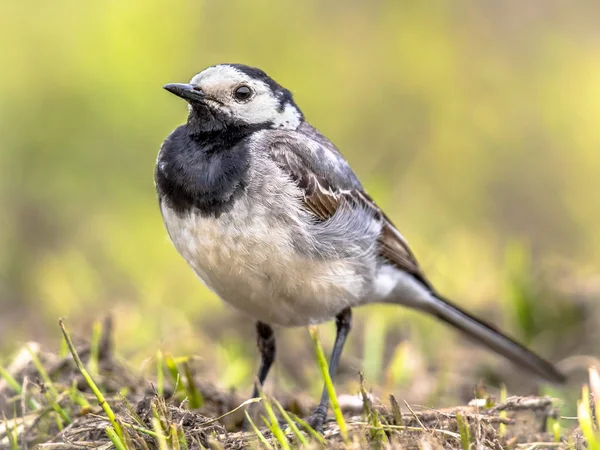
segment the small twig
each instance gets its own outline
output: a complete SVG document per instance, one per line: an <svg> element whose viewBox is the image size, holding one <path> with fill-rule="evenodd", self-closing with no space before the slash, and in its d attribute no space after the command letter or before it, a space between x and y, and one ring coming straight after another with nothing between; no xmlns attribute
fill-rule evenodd
<svg viewBox="0 0 600 450"><path fill-rule="evenodd" d="M523 397L513 396L508 398L505 402L501 403L494 407L488 410L489 413L493 413L506 410L510 411L523 410L547 410L553 406L552 399L549 397Z"/></svg>
<svg viewBox="0 0 600 450"><path fill-rule="evenodd" d="M423 430L427 430L427 429L416 414L410 406L407 401L403 399L404 404L405 404L416 420Z"/></svg>
<svg viewBox="0 0 600 450"><path fill-rule="evenodd" d="M36 445L36 448L44 450L88 450L91 448L89 444L93 443L88 443L88 445L82 444L58 443L41 443ZM100 448L99 446L94 448ZM99 443L94 443L95 445ZM104 443L105 441L100 442Z"/></svg>
<svg viewBox="0 0 600 450"><path fill-rule="evenodd" d="M564 442L532 442L530 443L515 444L517 448L523 448L527 450L534 450L541 447L544 448L550 447L555 448L564 446Z"/></svg>
<svg viewBox="0 0 600 450"><path fill-rule="evenodd" d="M132 429L146 435L157 438L158 437L156 432L145 427L121 421L120 424L124 427ZM91 417L96 418L105 422L110 422L110 420L106 417L91 413L87 414Z"/></svg>
<svg viewBox="0 0 600 450"><path fill-rule="evenodd" d="M248 400L247 400L232 410L218 417L209 420L202 423L201 426L203 427L218 421L225 417L226 417L234 413L240 409L248 405L257 402L259 402L263 399L259 398L252 398Z"/></svg>
<svg viewBox="0 0 600 450"><path fill-rule="evenodd" d="M431 432L440 434L448 436L456 439L460 441L461 437L458 433L455 433L447 430L432 428L428 429L420 427L411 426L397 425L382 424L381 427L385 430L399 430L414 431ZM357 421L351 423L352 426L356 425L365 426L369 428L377 428L367 422Z"/></svg>

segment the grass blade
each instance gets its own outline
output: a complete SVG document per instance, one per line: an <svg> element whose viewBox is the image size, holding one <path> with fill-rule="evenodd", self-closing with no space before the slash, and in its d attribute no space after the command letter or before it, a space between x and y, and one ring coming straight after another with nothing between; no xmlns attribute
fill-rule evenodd
<svg viewBox="0 0 600 450"><path fill-rule="evenodd" d="M10 388L17 394L23 396L23 398L27 397L27 394L23 388L10 373L9 371L2 366L0 366L0 375L7 383ZM41 406L32 398L26 398L27 405L30 409L35 410Z"/></svg>
<svg viewBox="0 0 600 450"><path fill-rule="evenodd" d="M204 401L202 395L197 388L192 374L188 363L187 362L183 365L186 378L187 382L186 387L186 391L189 403L189 407L192 409L199 409L202 405Z"/></svg>
<svg viewBox="0 0 600 450"><path fill-rule="evenodd" d="M27 347L33 364L40 375L47 389L47 393L46 397L52 407L59 416L59 420L57 424L61 430L62 428L62 422L71 423L71 419L65 410L58 404L57 399L59 395L53 382L42 364L35 351L31 347Z"/></svg>
<svg viewBox="0 0 600 450"><path fill-rule="evenodd" d="M152 420L153 427L156 434L156 438L159 450L170 450L168 446L166 438L163 433L162 431L162 427L158 418L154 417Z"/></svg>
<svg viewBox="0 0 600 450"><path fill-rule="evenodd" d="M16 419L12 420L13 427L10 426L5 414L3 412L4 425L5 423L6 436L8 439L11 450L19 450L18 439L17 423ZM15 416L16 417L16 413Z"/></svg>
<svg viewBox="0 0 600 450"><path fill-rule="evenodd" d="M394 421L394 425L398 425L402 426L403 424L403 416L401 410L397 401L394 395L390 394L389 399L390 397L390 402L392 410L392 413Z"/></svg>
<svg viewBox="0 0 600 450"><path fill-rule="evenodd" d="M317 358L317 362L327 390L334 415L340 429L340 432L344 442L348 443L348 432L344 417L340 407L332 380L330 375L327 361L320 342L318 328L315 326L309 326L309 332L312 340L315 353Z"/></svg>
<svg viewBox="0 0 600 450"><path fill-rule="evenodd" d="M183 450L189 450L189 448L185 434L183 428L179 428L178 430L179 436L178 438Z"/></svg>
<svg viewBox="0 0 600 450"><path fill-rule="evenodd" d="M309 444L308 441L298 428L293 420L290 416L276 399L273 399L273 403L275 404L283 418L284 418L290 429L294 434L298 440L301 445L305 446Z"/></svg>
<svg viewBox="0 0 600 450"><path fill-rule="evenodd" d="M382 426L379 414L374 410L371 399L366 391L364 384L364 375L359 371L360 383L360 393L362 398L364 411L367 417L367 421L370 425L370 432L371 440L376 448L383 448L389 446L389 442L386 434Z"/></svg>
<svg viewBox="0 0 600 450"><path fill-rule="evenodd" d="M281 446L283 450L291 450L289 443L285 434L282 429L276 416L273 410L272 405L270 401L265 395L263 391L259 387L260 391L260 395L263 401L264 406L268 416L269 416L270 422L268 425L272 432L274 436L277 440Z"/></svg>
<svg viewBox="0 0 600 450"><path fill-rule="evenodd" d="M292 413L288 413L309 435L317 441L323 446L327 445L326 441L321 434L320 434L305 421Z"/></svg>
<svg viewBox="0 0 600 450"><path fill-rule="evenodd" d="M187 358L180 358L176 359L170 354L168 353L163 355L165 365L174 382L174 393L181 393L186 394L186 388L183 384L183 378L180 370L178 364L179 362L183 363L187 362Z"/></svg>
<svg viewBox="0 0 600 450"><path fill-rule="evenodd" d="M170 431L171 449L174 450L181 450L181 448L179 440L179 434L178 430L177 425L172 423L170 426Z"/></svg>
<svg viewBox="0 0 600 450"><path fill-rule="evenodd" d="M126 449L134 449L133 441L131 436L128 430L124 425L124 424L121 420L117 419L118 422L122 431L123 437L122 442L123 442Z"/></svg>
<svg viewBox="0 0 600 450"><path fill-rule="evenodd" d="M456 418L460 435L461 445L463 450L469 450L471 440L470 435L468 423L466 421L460 413L456 413Z"/></svg>
<svg viewBox="0 0 600 450"><path fill-rule="evenodd" d="M121 439L112 427L108 427L104 430L117 450L127 450L127 448Z"/></svg>
<svg viewBox="0 0 600 450"><path fill-rule="evenodd" d="M0 376L5 380L12 390L16 393L20 395L22 392L21 386L16 380L4 367L0 365Z"/></svg>
<svg viewBox="0 0 600 450"><path fill-rule="evenodd" d="M596 421L597 428L600 428L600 375L598 371L595 367L589 367L588 371L589 377L589 384L592 395L593 395Z"/></svg>
<svg viewBox="0 0 600 450"><path fill-rule="evenodd" d="M122 431L116 420L116 417L110 406L84 366L76 350L69 334L64 324L62 319L59 320L59 325L77 367L97 399L99 404L102 408L110 421L118 437L122 440Z"/></svg>
<svg viewBox="0 0 600 450"><path fill-rule="evenodd" d="M595 432L590 405L589 387L585 384L582 388L582 397L578 402L577 408L579 425L587 443L589 450L600 450L600 436Z"/></svg>
<svg viewBox="0 0 600 450"><path fill-rule="evenodd" d="M245 414L248 421L259 440L267 449L272 450L274 449L258 428L250 417L247 411L245 411Z"/></svg>

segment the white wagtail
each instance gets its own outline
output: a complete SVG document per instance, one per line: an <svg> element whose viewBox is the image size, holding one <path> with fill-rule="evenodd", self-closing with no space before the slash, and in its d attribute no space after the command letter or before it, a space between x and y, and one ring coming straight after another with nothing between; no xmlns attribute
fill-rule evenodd
<svg viewBox="0 0 600 450"><path fill-rule="evenodd" d="M566 379L554 366L487 324L464 311L438 294L421 270L406 241L390 220L365 191L354 172L335 146L308 122L288 91L259 69L238 64L223 64L210 67L194 76L188 84L168 84L163 88L189 102L188 122L175 129L164 142L158 155L155 177L161 211L167 231L175 247L203 282L223 300L256 319L261 362L257 377L260 384L264 383L275 356L275 339L272 325L290 327L321 323L336 318L337 331L330 366L331 376L335 374L343 347L351 326L351 308L369 303L390 303L408 306L435 316L521 366L552 382L562 382ZM325 389L320 404L309 420L313 426L320 427L326 415L328 399ZM253 396L259 395L255 384Z"/></svg>

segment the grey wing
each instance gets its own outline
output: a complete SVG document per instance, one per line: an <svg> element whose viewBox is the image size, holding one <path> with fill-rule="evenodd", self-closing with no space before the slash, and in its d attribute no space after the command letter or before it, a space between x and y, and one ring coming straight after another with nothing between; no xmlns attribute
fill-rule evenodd
<svg viewBox="0 0 600 450"><path fill-rule="evenodd" d="M351 167L335 147L311 126L308 134L274 131L265 136L265 141L261 147L266 148L273 159L281 169L288 173L302 190L304 207L318 221L329 221L342 208L365 212L378 220L381 225L376 238L378 256L400 269L412 275L429 289L432 287L425 277L406 241L385 214L365 191Z"/></svg>

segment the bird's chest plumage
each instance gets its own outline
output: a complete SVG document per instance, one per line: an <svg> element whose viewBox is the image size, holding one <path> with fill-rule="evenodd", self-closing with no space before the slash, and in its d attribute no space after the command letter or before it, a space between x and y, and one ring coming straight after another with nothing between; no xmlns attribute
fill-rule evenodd
<svg viewBox="0 0 600 450"><path fill-rule="evenodd" d="M313 245L308 227L311 221L301 207L301 197L297 186L271 162L264 160L255 163L254 176L248 180L245 195L239 197L229 211L216 216L207 216L193 209L183 213L177 212L165 201L161 201L162 215L170 237L176 248L205 284L226 302L264 322L285 326L303 325L328 320L349 304L358 301L357 297L364 289L362 280L358 278L354 261L343 259L317 258L302 251L302 247ZM268 177L261 174L269 173Z"/></svg>
<svg viewBox="0 0 600 450"><path fill-rule="evenodd" d="M244 288L244 284L252 284L251 291L263 291L263 285L277 272L274 267L282 263L291 252L290 234L280 226L276 225L268 214L259 207L248 205L247 201L241 199L236 202L235 211L222 214L217 217L203 215L193 210L182 215L176 213L163 203L162 210L164 221L171 239L177 249L205 283L219 294L227 294L225 300L234 295L247 291L250 286Z"/></svg>

